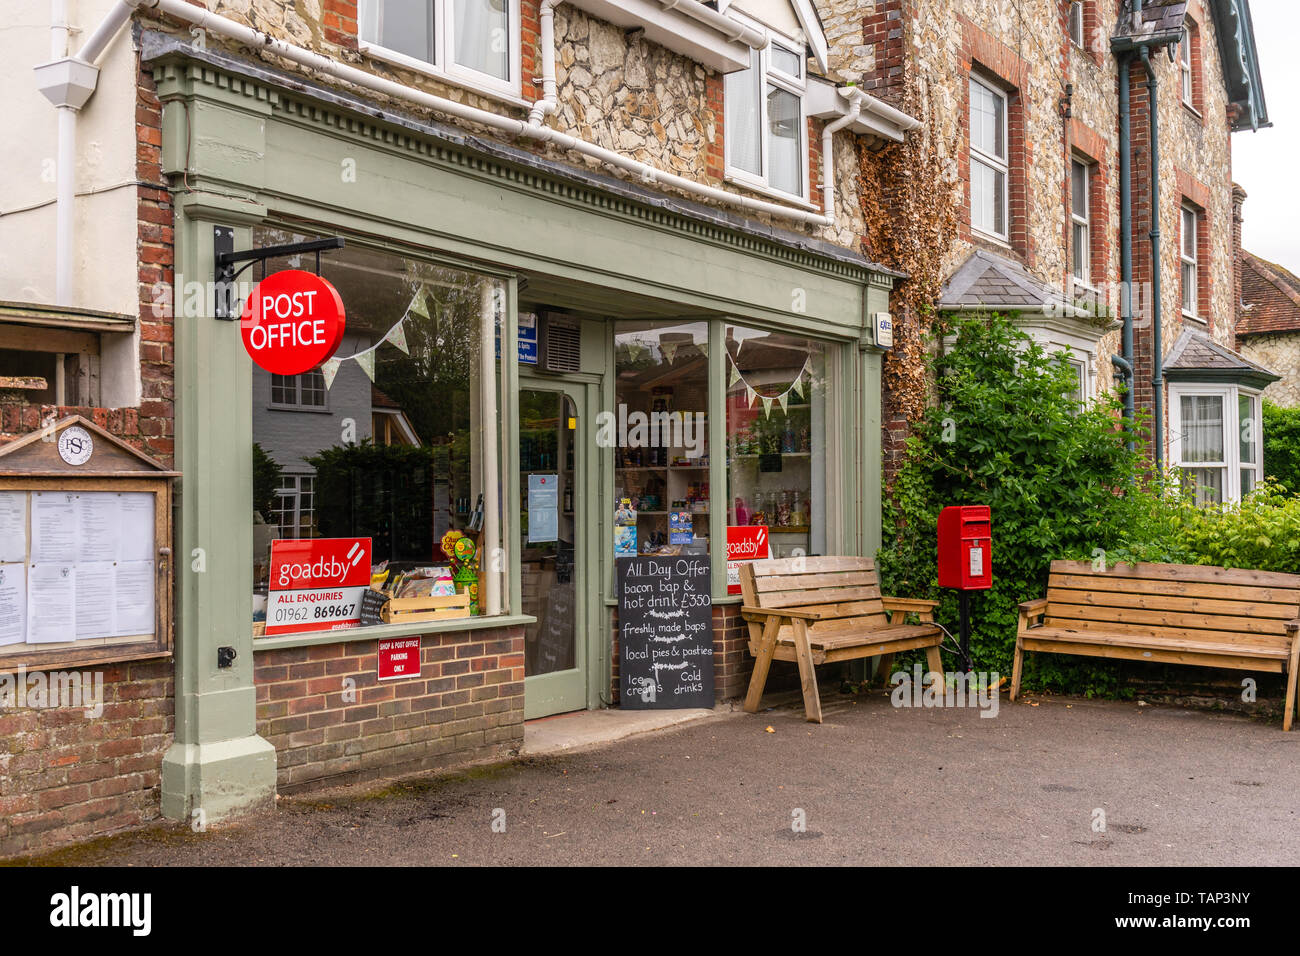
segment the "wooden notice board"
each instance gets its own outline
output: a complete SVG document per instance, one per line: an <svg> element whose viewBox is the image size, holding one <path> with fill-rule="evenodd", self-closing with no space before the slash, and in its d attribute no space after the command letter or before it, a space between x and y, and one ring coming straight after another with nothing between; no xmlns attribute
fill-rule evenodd
<svg viewBox="0 0 1300 956"><path fill-rule="evenodd" d="M0 448L0 670L70 668L111 662L171 656L173 643L172 479L178 475L81 416L73 416Z"/></svg>

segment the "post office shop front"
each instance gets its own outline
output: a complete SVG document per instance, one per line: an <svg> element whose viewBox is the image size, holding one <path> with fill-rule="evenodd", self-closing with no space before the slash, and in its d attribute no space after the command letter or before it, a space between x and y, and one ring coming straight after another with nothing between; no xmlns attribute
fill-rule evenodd
<svg viewBox="0 0 1300 956"><path fill-rule="evenodd" d="M885 312L894 275L847 250L390 111L249 62L146 33L144 51L164 104L164 171L184 175L189 190L176 192L178 556L204 556L201 573L177 561L177 739L163 766L163 812L178 819L200 805L217 812L321 781L363 780L502 755L521 744L525 718L613 705L617 699L616 553L704 556L709 566L715 697L741 694L750 668L737 595L728 592L728 541L740 556L873 552L878 545L880 357L869 330L872 313ZM181 319L185 279L214 276L218 255L339 238L344 245L320 253L319 274L339 292L347 327L331 358L303 374L278 375L253 365L234 322L215 317L216 306ZM316 588L299 570L346 565L349 570L303 612L283 595ZM314 251L266 259L241 278L318 269ZM382 607L352 608L355 594L383 590ZM345 159L359 171L354 184L339 186Z"/></svg>

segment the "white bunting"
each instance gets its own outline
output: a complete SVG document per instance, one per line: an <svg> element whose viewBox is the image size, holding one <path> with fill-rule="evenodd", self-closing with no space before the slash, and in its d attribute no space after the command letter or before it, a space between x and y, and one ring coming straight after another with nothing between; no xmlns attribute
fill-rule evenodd
<svg viewBox="0 0 1300 956"><path fill-rule="evenodd" d="M778 396L778 400L783 413L787 412L788 398L788 390L782 393Z"/></svg>
<svg viewBox="0 0 1300 956"><path fill-rule="evenodd" d="M771 408L773 402L773 398L767 396L763 396L762 401L765 417L770 417Z"/></svg>
<svg viewBox="0 0 1300 956"><path fill-rule="evenodd" d="M707 358L708 356L708 343L707 340L696 344L696 347L699 351L701 355Z"/></svg>
<svg viewBox="0 0 1300 956"><path fill-rule="evenodd" d="M729 371L728 390L740 379L740 375L739 371L734 364L730 364Z"/></svg>
<svg viewBox="0 0 1300 956"><path fill-rule="evenodd" d="M326 390L329 390L341 364L342 359L334 358L330 358L320 366Z"/></svg>
<svg viewBox="0 0 1300 956"><path fill-rule="evenodd" d="M405 335L404 326L405 316L387 333L383 340L389 342L406 354L410 354L409 347Z"/></svg>
<svg viewBox="0 0 1300 956"><path fill-rule="evenodd" d="M370 379L373 383L375 376L375 356L373 350L367 350L353 356L358 364Z"/></svg>
<svg viewBox="0 0 1300 956"><path fill-rule="evenodd" d="M678 343L662 343L660 346L661 352L665 360L668 364L672 364L673 360L678 348Z"/></svg>
<svg viewBox="0 0 1300 956"><path fill-rule="evenodd" d="M427 319L429 318L423 284L417 290L408 308L408 313L412 313Z"/></svg>
<svg viewBox="0 0 1300 956"><path fill-rule="evenodd" d="M747 406L751 407L758 396L756 391L746 382L747 398Z"/></svg>

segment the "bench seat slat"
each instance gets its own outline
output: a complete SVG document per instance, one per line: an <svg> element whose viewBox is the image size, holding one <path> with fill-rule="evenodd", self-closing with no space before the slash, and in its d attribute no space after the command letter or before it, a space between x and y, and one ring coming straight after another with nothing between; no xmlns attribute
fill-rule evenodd
<svg viewBox="0 0 1300 956"><path fill-rule="evenodd" d="M1228 600L1243 600L1264 603L1279 603L1300 604L1300 588L1272 587L1186 581L1122 578L1110 574L1052 573L1049 577L1049 588L1075 588L1103 593L1118 592L1138 594L1184 596Z"/></svg>
<svg viewBox="0 0 1300 956"><path fill-rule="evenodd" d="M1273 619L1285 622L1292 619L1296 613L1296 603L1243 601L1169 595L1156 595L1049 586L1046 599L1051 603L1082 604L1115 608L1136 608L1152 610L1210 614L1235 615L1247 612L1253 617Z"/></svg>
<svg viewBox="0 0 1300 956"><path fill-rule="evenodd" d="M1289 640L1286 635L1255 634L1209 629L1181 628L1108 621L1093 621L1054 617L1050 605L1043 623L1045 627L1067 629L1073 631L1119 635L1131 639L1138 639L1151 636L1166 637L1194 643L1198 641L1227 644L1242 647L1289 647Z"/></svg>
<svg viewBox="0 0 1300 956"><path fill-rule="evenodd" d="M1251 617L1239 613L1232 616L1146 609L1069 603L1049 599L1049 614L1053 620L1075 619L1084 621L1111 622L1152 627L1235 632L1247 635L1286 635L1286 621L1274 618Z"/></svg>
<svg viewBox="0 0 1300 956"><path fill-rule="evenodd" d="M1109 645L1150 649L1161 649L1195 653L1257 657L1265 659L1286 659L1290 653L1288 647L1199 640L1188 640L1170 636L1149 634L1145 635L1099 631L1086 631L1060 626L1046 626L1025 631L1022 637L1027 641L1048 641L1097 645Z"/></svg>

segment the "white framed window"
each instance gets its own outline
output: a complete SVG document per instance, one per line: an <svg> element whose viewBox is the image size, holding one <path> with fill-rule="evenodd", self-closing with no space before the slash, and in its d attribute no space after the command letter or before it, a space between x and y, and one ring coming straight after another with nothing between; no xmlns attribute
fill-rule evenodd
<svg viewBox="0 0 1300 956"><path fill-rule="evenodd" d="M1008 99L1006 94L972 75L970 79L970 162L971 224L973 229L1003 241L1007 240L1009 233L1008 161L1007 130Z"/></svg>
<svg viewBox="0 0 1300 956"><path fill-rule="evenodd" d="M765 49L751 51L750 69L728 74L724 77L726 174L728 179L746 186L808 201L809 192L807 126L804 99L807 83L802 46L793 40L775 36Z"/></svg>
<svg viewBox="0 0 1300 956"><path fill-rule="evenodd" d="M270 375L271 385L270 403L273 407L291 409L325 409L327 392L322 371L314 369L300 375L288 376L274 374Z"/></svg>
<svg viewBox="0 0 1300 956"><path fill-rule="evenodd" d="M1170 383L1170 461L1180 470L1184 486L1193 490L1197 504L1207 505L1238 501L1256 487L1263 475L1261 402L1259 392L1228 384Z"/></svg>
<svg viewBox="0 0 1300 956"><path fill-rule="evenodd" d="M1178 48L1178 53L1180 76L1180 85L1182 102L1189 106L1193 106L1194 97L1193 88L1192 55L1192 39L1190 30L1183 28Z"/></svg>
<svg viewBox="0 0 1300 956"><path fill-rule="evenodd" d="M314 475L281 475L280 487L276 491L277 496L274 506L272 523L277 527L277 537L281 539L315 538L314 511Z"/></svg>
<svg viewBox="0 0 1300 956"><path fill-rule="evenodd" d="M1070 39L1078 48L1085 49L1084 6L1080 0L1075 0L1070 5L1068 22Z"/></svg>
<svg viewBox="0 0 1300 956"><path fill-rule="evenodd" d="M1196 209L1184 204L1181 208L1180 221L1181 291L1181 306L1183 314L1194 318L1198 317L1198 272L1199 266L1197 258L1199 219L1199 215Z"/></svg>
<svg viewBox="0 0 1300 956"><path fill-rule="evenodd" d="M521 33L519 0L360 0L358 13L361 48L371 55L492 94L520 98Z"/></svg>
<svg viewBox="0 0 1300 956"><path fill-rule="evenodd" d="M1071 205L1072 275L1077 282L1087 285L1091 283L1090 264L1090 206L1091 166L1080 159L1071 159Z"/></svg>

